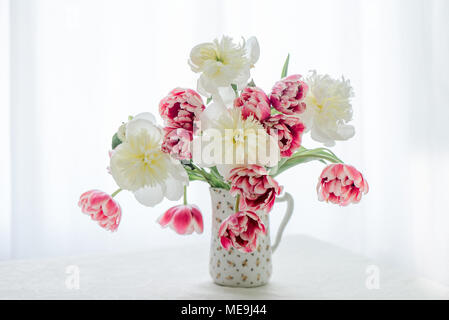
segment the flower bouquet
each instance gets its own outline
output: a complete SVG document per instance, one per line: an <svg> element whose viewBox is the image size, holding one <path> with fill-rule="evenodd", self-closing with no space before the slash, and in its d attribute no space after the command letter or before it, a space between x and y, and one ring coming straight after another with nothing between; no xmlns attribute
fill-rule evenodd
<svg viewBox="0 0 449 320"><path fill-rule="evenodd" d="M213 217L210 272L215 282L223 285L253 287L266 283L271 274L271 253L278 244L282 231L293 209L293 199L279 184L275 179L277 175L299 164L317 160L327 165L318 178L317 191L319 200L344 206L359 202L363 194L368 192L368 185L362 174L352 166L344 163L328 148L338 141L347 140L354 135L354 127L348 124L352 118L351 98L353 91L349 81L343 78L337 79L312 71L305 78L298 74L288 74L289 55L284 63L280 80L276 81L268 95L249 75L259 57L259 45L254 37L236 44L231 37L224 36L211 42L199 44L191 50L189 64L193 72L198 73L197 89L176 88L160 101L159 112L164 124L159 127L155 116L147 112L132 116L113 134L108 171L120 188L110 195L100 190L91 190L82 194L79 201L80 208L106 230L116 231L121 221L122 209L114 197L123 190L131 191L138 202L145 206L154 207L166 198L175 202L183 198L183 203L169 209L159 217L158 222L162 227L169 227L179 234L203 233L203 220L201 211L196 205L187 203L187 188L190 181L201 181L210 184ZM268 215L275 201L288 201L288 209L275 243L272 248L268 233L269 225ZM302 135L309 131L312 139L324 144L322 148L308 149L301 145Z"/></svg>

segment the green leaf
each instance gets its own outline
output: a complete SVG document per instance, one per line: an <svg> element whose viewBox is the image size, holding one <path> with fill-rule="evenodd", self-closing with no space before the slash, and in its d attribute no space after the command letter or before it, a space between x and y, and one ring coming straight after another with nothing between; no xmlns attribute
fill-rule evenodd
<svg viewBox="0 0 449 320"><path fill-rule="evenodd" d="M273 177L292 167L302 163L308 162L316 160L321 162L325 164L328 162L335 163L343 163L343 161L336 156L333 152L325 148L307 149L301 146L289 159L282 163L278 166L277 170L273 170L271 174Z"/></svg>
<svg viewBox="0 0 449 320"><path fill-rule="evenodd" d="M223 179L218 170L216 167L216 166L212 167L211 168L211 172L214 176L218 178Z"/></svg>
<svg viewBox="0 0 449 320"><path fill-rule="evenodd" d="M253 79L251 79L251 81L246 85L249 87L256 87L256 85Z"/></svg>
<svg viewBox="0 0 449 320"><path fill-rule="evenodd" d="M237 86L236 84L231 84L231 86L234 91L236 97L240 96L239 95L238 91Z"/></svg>
<svg viewBox="0 0 449 320"><path fill-rule="evenodd" d="M327 163L318 156L297 156L299 157L291 158L284 163L272 176L274 177L285 171L290 168L296 166L296 165L316 160L325 163Z"/></svg>
<svg viewBox="0 0 449 320"><path fill-rule="evenodd" d="M208 97L206 103L207 104L209 104L212 100L212 96L210 97Z"/></svg>
<svg viewBox="0 0 449 320"><path fill-rule="evenodd" d="M287 76L288 72L289 61L290 55L288 54L283 67L281 75L281 78L283 78Z"/></svg>
<svg viewBox="0 0 449 320"><path fill-rule="evenodd" d="M327 161L335 163L343 163L343 161L339 158L330 150L326 148L322 148L308 149L302 147L292 155L292 158L298 156L312 155L313 156L319 156Z"/></svg>
<svg viewBox="0 0 449 320"><path fill-rule="evenodd" d="M118 137L117 133L115 133L112 138L112 149L114 150L117 146L121 144L122 142Z"/></svg>
<svg viewBox="0 0 449 320"><path fill-rule="evenodd" d="M271 168L270 171L270 175L274 176L275 175L276 175L278 171L282 166L289 158L281 158L277 165Z"/></svg>
<svg viewBox="0 0 449 320"><path fill-rule="evenodd" d="M203 177L199 177L195 175L188 173L189 181L206 181Z"/></svg>

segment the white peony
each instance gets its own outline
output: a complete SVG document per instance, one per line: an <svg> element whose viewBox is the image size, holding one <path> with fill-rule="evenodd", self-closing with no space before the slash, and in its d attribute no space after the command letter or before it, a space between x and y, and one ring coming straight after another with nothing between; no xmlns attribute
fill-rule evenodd
<svg viewBox="0 0 449 320"><path fill-rule="evenodd" d="M241 43L234 43L232 37L223 36L221 40L215 39L213 42L203 43L196 46L191 50L189 64L192 70L197 73L201 73L197 86L197 90L205 96L211 96L220 101L227 100L234 94L230 84L235 84L240 91L246 85L250 76L250 68L252 68L259 58L259 47L256 37L251 37L246 42L243 38Z"/></svg>
<svg viewBox="0 0 449 320"><path fill-rule="evenodd" d="M149 206L154 206L161 202L164 197L170 200L178 200L182 197L184 185L188 184L188 177L183 167L178 161L174 161L169 155L161 151L162 130L155 123L155 119L153 115L149 113L143 113L138 115L126 124L125 140L120 145L115 148L110 161L110 168L112 176L121 189L132 191L139 202L144 205Z"/></svg>
<svg viewBox="0 0 449 320"><path fill-rule="evenodd" d="M222 176L226 177L231 169L237 166L254 164L271 167L277 165L280 159L280 151L277 139L269 135L259 121L250 116L245 119L242 118L241 109L228 109L222 104L214 102L200 115L200 123L201 135L195 138L193 142L193 151L192 155L195 162L205 167L216 166Z"/></svg>
<svg viewBox="0 0 449 320"><path fill-rule="evenodd" d="M353 126L347 124L352 118L352 108L350 100L353 96L353 91L349 81L342 77L341 80L333 79L328 75L319 75L313 70L306 79L309 90L305 99L306 107L305 113L298 115L304 123L307 131L311 129L311 136L314 140L324 143L325 146L334 146L336 140L346 140L354 136L355 130Z"/></svg>

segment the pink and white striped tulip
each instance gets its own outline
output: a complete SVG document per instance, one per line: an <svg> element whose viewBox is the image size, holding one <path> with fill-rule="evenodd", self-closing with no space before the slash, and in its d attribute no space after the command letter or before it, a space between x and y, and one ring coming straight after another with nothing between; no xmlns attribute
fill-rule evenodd
<svg viewBox="0 0 449 320"><path fill-rule="evenodd" d="M262 210L266 212L271 211L275 201L276 196L280 194L283 189L268 173L264 166L250 165L245 167L237 167L232 169L229 174L229 179L231 186L230 192L232 196L240 195L240 208L243 210L248 210L255 211Z"/></svg>
<svg viewBox="0 0 449 320"><path fill-rule="evenodd" d="M167 210L163 215L159 217L158 222L164 228L168 226L172 229L177 233L183 235L192 234L194 231L199 234L203 232L203 220L201 212L196 205L177 205Z"/></svg>
<svg viewBox="0 0 449 320"><path fill-rule="evenodd" d="M256 119L260 121L263 121L269 117L271 112L270 101L268 97L263 90L257 87L245 87L242 91L240 96L234 100L234 107L242 109L242 117L245 119L251 115Z"/></svg>
<svg viewBox="0 0 449 320"><path fill-rule="evenodd" d="M182 128L177 128L165 127L164 129L165 133L161 147L161 150L169 154L173 157L179 160L187 160L192 158L191 151L191 142L193 138L192 132Z"/></svg>
<svg viewBox="0 0 449 320"><path fill-rule="evenodd" d="M281 114L277 114L269 117L264 123L265 128L269 134L275 136L278 140L280 151L281 157L290 157L301 145L302 136L305 129L304 125L298 117L292 116L288 116Z"/></svg>
<svg viewBox="0 0 449 320"><path fill-rule="evenodd" d="M295 74L282 79L275 83L271 93L270 98L271 103L275 109L283 113L291 115L296 114L300 114L305 111L306 107L304 100L307 94L308 88L307 84L303 81L301 75Z"/></svg>
<svg viewBox="0 0 449 320"><path fill-rule="evenodd" d="M361 173L351 165L343 164L330 164L324 169L319 178L317 186L318 200L329 202L342 206L346 206L351 203L357 203L361 200L362 194L366 194L369 190L368 184Z"/></svg>
<svg viewBox="0 0 449 320"><path fill-rule="evenodd" d="M242 252L248 253L254 251L257 246L257 239L260 234L266 234L266 229L259 216L254 211L240 211L230 216L221 223L218 234L219 234L221 244L225 250L229 250L231 246Z"/></svg>
<svg viewBox="0 0 449 320"><path fill-rule="evenodd" d="M168 126L183 128L189 131L193 131L193 123L196 118L205 108L201 96L195 91L191 89L175 88L164 98L161 101L159 105L159 111L161 116L165 121Z"/></svg>
<svg viewBox="0 0 449 320"><path fill-rule="evenodd" d="M121 217L121 208L119 204L108 194L99 190L91 190L81 194L78 205L81 209L83 213L90 215L93 220L98 222L99 225L103 228L110 231L116 231L120 223Z"/></svg>

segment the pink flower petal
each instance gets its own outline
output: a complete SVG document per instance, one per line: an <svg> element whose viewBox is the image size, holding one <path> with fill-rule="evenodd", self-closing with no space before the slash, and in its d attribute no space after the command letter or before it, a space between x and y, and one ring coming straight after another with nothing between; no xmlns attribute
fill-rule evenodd
<svg viewBox="0 0 449 320"><path fill-rule="evenodd" d="M318 200L338 204L341 206L346 206L352 203L357 203L361 200L362 194L366 194L368 191L368 185L362 174L352 166L340 163L338 164L330 164L321 173L317 186L317 190Z"/></svg>
<svg viewBox="0 0 449 320"><path fill-rule="evenodd" d="M159 217L158 222L162 227L170 226L174 231L181 235L190 234L194 232L201 233L203 232L203 220L202 215L198 207L194 205L179 205L171 208L167 210L164 214Z"/></svg>
<svg viewBox="0 0 449 320"><path fill-rule="evenodd" d="M251 252L255 250L258 236L260 234L265 234L265 227L257 214L252 211L240 211L230 216L221 223L219 230L220 242L225 250L229 250L231 246L242 252Z"/></svg>
<svg viewBox="0 0 449 320"><path fill-rule="evenodd" d="M120 223L121 219L121 210L120 206L110 195L98 190L91 190L86 192L81 195L78 203L83 213L90 215L91 219L98 222L101 227L107 230L112 231L116 231Z"/></svg>

